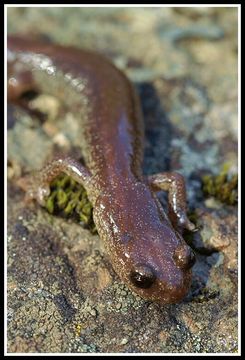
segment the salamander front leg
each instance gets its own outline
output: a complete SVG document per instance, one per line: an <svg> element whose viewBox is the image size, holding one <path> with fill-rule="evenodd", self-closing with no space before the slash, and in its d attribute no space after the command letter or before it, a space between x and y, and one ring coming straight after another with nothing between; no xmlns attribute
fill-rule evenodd
<svg viewBox="0 0 245 360"><path fill-rule="evenodd" d="M57 177L61 172L65 173L83 186L88 191L91 175L89 171L77 161L69 157L65 158L59 158L52 161L47 164L44 168L32 175L21 178L17 181L17 185L21 187L26 193L26 197L25 199L27 202L34 199L42 206L45 204L45 199L50 193L50 189L49 185L55 177Z"/></svg>
<svg viewBox="0 0 245 360"><path fill-rule="evenodd" d="M196 227L188 218L186 213L187 209L186 200L186 195L185 184L183 176L175 172L164 172L152 176L148 176L148 180L151 187L153 191L159 191L161 190L168 191L169 215L171 221L173 225L176 229L181 230L185 228L191 231L196 231Z"/></svg>

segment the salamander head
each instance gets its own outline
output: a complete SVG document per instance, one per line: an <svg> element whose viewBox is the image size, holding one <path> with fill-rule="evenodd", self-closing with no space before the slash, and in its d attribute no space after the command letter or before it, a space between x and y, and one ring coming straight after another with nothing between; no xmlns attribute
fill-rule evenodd
<svg viewBox="0 0 245 360"><path fill-rule="evenodd" d="M172 247L168 249L166 244L162 247L159 243L159 242L147 244L147 241L143 241L144 252L143 254L142 244L138 244L139 246L138 251L130 250L131 246L126 247L123 252L119 252L120 260L118 263L113 262L114 269L118 274L132 290L143 298L147 300L155 301L162 304L171 303L176 303L182 300L187 293L190 287L192 275L191 269L195 261L195 257L190 247L184 243ZM164 245L164 234L162 241Z"/></svg>
<svg viewBox="0 0 245 360"><path fill-rule="evenodd" d="M133 264L129 274L130 286L135 292L145 299L155 301L162 304L169 303L175 303L181 301L187 293L189 289L191 280L191 268L195 261L195 257L191 249L186 245L181 245L176 248L171 259L155 258L155 262L144 260L144 262Z"/></svg>
<svg viewBox="0 0 245 360"><path fill-rule="evenodd" d="M125 196L119 201L110 196L104 196L99 198L94 209L94 218L100 237L103 239L114 269L119 276L132 290L143 298L147 300L155 301L162 304L171 303L175 303L181 301L187 293L189 289L191 281L191 268L195 261L195 257L190 247L185 243L180 234L175 231L164 214L160 204L151 192L146 190L142 193L142 189L139 195L135 189L129 198Z"/></svg>

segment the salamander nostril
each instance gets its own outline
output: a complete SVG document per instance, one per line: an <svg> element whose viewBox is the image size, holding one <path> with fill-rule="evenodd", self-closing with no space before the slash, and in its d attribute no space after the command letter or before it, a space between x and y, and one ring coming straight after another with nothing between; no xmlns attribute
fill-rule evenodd
<svg viewBox="0 0 245 360"><path fill-rule="evenodd" d="M131 280L136 287L143 288L149 288L154 282L156 278L156 277L153 271L149 266L145 265L138 265L131 271L130 278Z"/></svg>
<svg viewBox="0 0 245 360"><path fill-rule="evenodd" d="M175 251L173 257L176 264L179 267L186 270L190 269L194 264L196 260L195 255L191 248L189 246L185 246L181 245Z"/></svg>

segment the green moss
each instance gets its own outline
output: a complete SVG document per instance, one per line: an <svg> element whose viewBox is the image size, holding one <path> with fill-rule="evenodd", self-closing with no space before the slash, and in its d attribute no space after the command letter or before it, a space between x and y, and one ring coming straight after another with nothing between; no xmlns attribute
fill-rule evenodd
<svg viewBox="0 0 245 360"><path fill-rule="evenodd" d="M47 197L45 207L49 213L60 216L63 216L67 218L72 218L76 221L80 223L85 227L89 229L93 233L97 233L96 228L92 218L93 209L91 204L88 198L86 190L83 187L68 176L64 174L62 174L54 180L50 186L51 191L49 196Z"/></svg>
<svg viewBox="0 0 245 360"><path fill-rule="evenodd" d="M227 165L225 164L220 174L215 176L213 175L204 175L202 178L202 187L203 191L206 196L213 196L222 202L231 205L236 205L238 198L238 174L229 174L229 170Z"/></svg>

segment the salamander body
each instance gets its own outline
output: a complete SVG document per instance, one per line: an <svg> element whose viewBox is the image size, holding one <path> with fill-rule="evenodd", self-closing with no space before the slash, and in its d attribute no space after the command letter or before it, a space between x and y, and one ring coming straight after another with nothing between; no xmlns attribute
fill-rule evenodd
<svg viewBox="0 0 245 360"><path fill-rule="evenodd" d="M93 217L100 237L104 244L114 269L121 279L135 292L145 299L162 303L174 303L182 300L188 291L191 281L191 268L194 262L194 254L182 238L181 229L185 227L192 231L194 227L187 218L184 180L178 173L163 173L146 178L142 173L141 166L143 154L143 122L139 99L132 84L125 75L103 56L90 51L39 42L16 36L8 36L8 97L10 101L16 99L26 91L33 89L53 95L60 99L80 121L83 140L81 145L86 168L71 158L59 158L48 164L29 182L26 190L28 194L42 204L49 191L49 182L61 172L65 172L74 178L84 186L93 205ZM169 191L170 221L157 198L155 192L161 190Z"/></svg>

